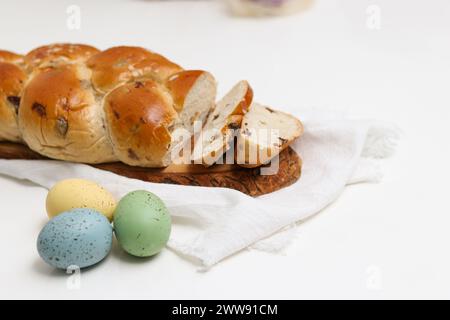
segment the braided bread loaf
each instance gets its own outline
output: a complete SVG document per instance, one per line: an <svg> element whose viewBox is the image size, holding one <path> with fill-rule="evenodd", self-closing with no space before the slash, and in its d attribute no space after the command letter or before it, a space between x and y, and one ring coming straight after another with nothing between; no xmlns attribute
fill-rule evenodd
<svg viewBox="0 0 450 320"><path fill-rule="evenodd" d="M233 145L236 137L239 152L243 161L237 163L247 167L259 166L266 163L289 145L304 132L301 122L290 115L253 104L253 90L246 81L241 81L216 105L216 81L209 72L197 70L185 70L162 56L139 47L114 47L102 52L91 46L75 44L55 44L38 48L23 56L0 50L0 141L20 142L42 155L55 159L92 164L119 161L133 166L152 167L165 167L173 162L179 152L179 145L185 145L192 154L189 161L209 166L217 162ZM195 123L202 123L203 133L191 151L191 141L196 129ZM269 139L257 131L276 130L275 139ZM180 142L176 133L182 128L186 134ZM255 161L250 161L250 154L254 148L256 152Z"/></svg>
<svg viewBox="0 0 450 320"><path fill-rule="evenodd" d="M204 121L216 100L216 83L212 75L204 71L183 69L178 65L157 54L139 47L115 47L101 52L92 46L73 44L56 44L38 48L23 56L0 50L0 140L25 143L33 150L49 158L86 163L104 163L118 160L133 166L156 167L166 166L171 163L172 132L180 127L192 132L194 121Z"/></svg>

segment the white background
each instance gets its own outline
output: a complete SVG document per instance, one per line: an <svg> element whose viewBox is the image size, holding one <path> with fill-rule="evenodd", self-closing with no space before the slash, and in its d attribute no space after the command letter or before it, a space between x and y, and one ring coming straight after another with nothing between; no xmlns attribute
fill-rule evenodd
<svg viewBox="0 0 450 320"><path fill-rule="evenodd" d="M142 0L72 1L30 1L17 0L0 2L0 46L4 49L25 53L37 46L53 42L83 42L102 48L120 44L140 45L162 53L187 68L201 68L211 71L219 81L219 90L222 94L237 80L248 79L253 86L257 100L287 111L305 107L327 108L395 122L403 131L401 145L396 156L386 163L384 181L379 184L356 185L347 188L337 202L298 227L298 237L282 256L248 250L229 258L206 273L197 272L195 266L167 250L151 260L141 260L129 257L116 246L105 262L82 273L80 290L69 290L67 284L72 278L45 265L39 258L35 248L36 237L47 220L45 212L45 190L28 183L0 176L0 298L165 298L196 299L282 298L289 299L312 298L450 298L450 218L449 193L450 47L450 2L445 0L416 1L406 0L317 0L313 8L303 14L274 19L254 19L232 18L220 2L174 2L158 3ZM66 9L72 3L81 7L81 30L68 30ZM380 30L368 29L366 8L372 3L381 9Z"/></svg>

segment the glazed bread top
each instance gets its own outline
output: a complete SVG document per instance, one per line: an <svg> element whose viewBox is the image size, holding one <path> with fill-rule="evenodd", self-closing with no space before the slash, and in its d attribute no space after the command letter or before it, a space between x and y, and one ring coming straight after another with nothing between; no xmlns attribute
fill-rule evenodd
<svg viewBox="0 0 450 320"><path fill-rule="evenodd" d="M52 158L70 161L79 161L89 163L107 162L115 160L112 147L106 135L106 127L103 121L103 113L101 104L96 101L94 91L85 84L89 82L89 72L85 66L80 64L69 64L56 68L49 68L38 73L25 86L19 110L19 128L24 140L30 148L42 154Z"/></svg>
<svg viewBox="0 0 450 320"><path fill-rule="evenodd" d="M55 44L34 49L24 57L7 51L0 51L0 140L25 142L31 149L50 158L85 163L99 163L119 160L130 165L153 167L169 165L172 143L172 130L181 127L191 131L193 121L203 121L214 105L216 92L214 78L206 71L187 71L160 55L142 48L121 46L102 51L90 46L75 44Z"/></svg>
<svg viewBox="0 0 450 320"><path fill-rule="evenodd" d="M174 108L171 96L155 80L145 80L147 81L130 83L116 88L106 97L105 105L106 119L109 125L108 129L110 134L111 140L119 160L134 165L138 165L144 161L146 163L151 166L168 165L170 158L166 158L171 144L171 139L170 128L178 116Z"/></svg>
<svg viewBox="0 0 450 320"><path fill-rule="evenodd" d="M160 55L138 47L131 47L121 46L108 49L93 56L87 61L87 65L92 71L92 83L97 90L104 93L108 92L119 84L124 83L133 79L144 78L150 78L162 82L173 74L182 70L181 67Z"/></svg>
<svg viewBox="0 0 450 320"><path fill-rule="evenodd" d="M74 63L83 63L92 56L100 52L99 50L91 46L79 44L52 44L54 45L41 46L31 51L24 57L26 68L30 72L37 68L56 67L59 65Z"/></svg>

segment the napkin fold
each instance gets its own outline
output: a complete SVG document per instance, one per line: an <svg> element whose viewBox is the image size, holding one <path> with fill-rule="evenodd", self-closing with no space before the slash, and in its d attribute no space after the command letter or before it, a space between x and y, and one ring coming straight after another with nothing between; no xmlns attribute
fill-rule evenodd
<svg viewBox="0 0 450 320"><path fill-rule="evenodd" d="M293 237L294 233L286 229L298 222L316 214L336 199L348 183L377 182L382 178L381 161L394 152L399 138L399 131L395 126L383 122L352 118L338 113L309 110L297 114L304 124L305 135L293 144L292 148L299 153L303 160L302 176L298 182L277 192L254 198L232 189L149 183L124 177L86 165L50 160L0 160L0 173L14 178L28 180L48 189L60 180L70 178L82 178L95 181L109 190L118 198L133 190L142 189L155 193L164 200L173 218L173 228L168 247L191 261L196 260L206 269L227 257L248 247L269 251L278 251Z"/></svg>

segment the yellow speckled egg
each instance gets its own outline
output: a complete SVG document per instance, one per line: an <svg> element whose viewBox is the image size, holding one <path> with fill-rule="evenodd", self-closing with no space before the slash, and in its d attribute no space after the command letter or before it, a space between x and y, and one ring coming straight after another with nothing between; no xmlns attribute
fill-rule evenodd
<svg viewBox="0 0 450 320"><path fill-rule="evenodd" d="M52 218L64 212L77 208L87 208L94 209L104 215L110 221L112 221L114 211L116 207L116 202L112 194L96 183L88 180L80 179L68 179L59 182L51 188L47 196L46 203L47 213L50 218Z"/></svg>

